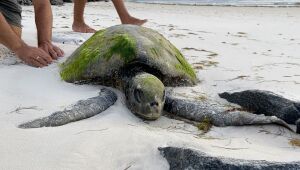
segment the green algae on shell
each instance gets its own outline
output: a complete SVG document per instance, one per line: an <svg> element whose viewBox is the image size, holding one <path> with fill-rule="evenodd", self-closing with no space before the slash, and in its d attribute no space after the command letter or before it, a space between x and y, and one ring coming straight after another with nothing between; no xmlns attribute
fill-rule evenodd
<svg viewBox="0 0 300 170"><path fill-rule="evenodd" d="M62 70L60 74L62 79L68 81L74 81L79 80L81 75L82 75L89 64L101 57L108 60L114 55L119 55L123 59L126 64L133 59L136 55L136 43L134 39L125 33L123 34L117 34L110 38L112 39L106 39L112 41L112 45L108 47L105 41L102 41L106 38L104 36L105 30L101 30L97 32L89 39L76 50L70 57L77 55L74 59L67 63L62 63ZM102 50L106 48L108 49L106 51Z"/></svg>

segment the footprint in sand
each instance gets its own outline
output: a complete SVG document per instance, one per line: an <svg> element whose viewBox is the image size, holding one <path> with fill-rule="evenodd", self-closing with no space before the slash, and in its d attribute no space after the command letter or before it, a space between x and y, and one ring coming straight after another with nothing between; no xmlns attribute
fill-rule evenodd
<svg viewBox="0 0 300 170"><path fill-rule="evenodd" d="M218 56L218 53L211 51L203 49L199 49L191 47L185 47L183 48L182 49L182 50L193 51L202 52L206 53L206 55L210 57L210 58Z"/></svg>
<svg viewBox="0 0 300 170"><path fill-rule="evenodd" d="M229 32L227 32L227 36L228 35L236 37L243 37L247 38L247 33L243 32L238 32L235 34L233 34Z"/></svg>
<svg viewBox="0 0 300 170"><path fill-rule="evenodd" d="M174 38L186 37L188 35L176 33L174 34L172 34L168 37L176 37Z"/></svg>
<svg viewBox="0 0 300 170"><path fill-rule="evenodd" d="M206 31L196 31L199 33L211 34L215 34L214 33Z"/></svg>
<svg viewBox="0 0 300 170"><path fill-rule="evenodd" d="M197 62L192 64L195 69L202 70L209 67L218 67L216 66L220 63L219 62L210 60L203 60L199 62Z"/></svg>
<svg viewBox="0 0 300 170"><path fill-rule="evenodd" d="M198 34L191 32L187 33L190 35L198 35Z"/></svg>

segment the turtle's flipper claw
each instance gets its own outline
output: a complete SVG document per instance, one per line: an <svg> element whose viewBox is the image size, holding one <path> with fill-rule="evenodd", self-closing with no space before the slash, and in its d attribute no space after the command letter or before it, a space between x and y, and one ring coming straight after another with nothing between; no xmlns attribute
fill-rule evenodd
<svg viewBox="0 0 300 170"><path fill-rule="evenodd" d="M286 122L281 119L280 119L275 116L271 116L275 119L273 120L274 124L276 124L282 126L288 129L293 132L295 132L290 126L290 125L286 123Z"/></svg>
<svg viewBox="0 0 300 170"><path fill-rule="evenodd" d="M76 103L70 110L58 111L47 117L41 118L22 124L17 127L22 128L33 128L46 127L59 126L67 124L76 121L88 118L96 115L104 111L116 102L117 98L116 94L112 91L107 89L101 89L101 91L98 96L85 100L81 100Z"/></svg>

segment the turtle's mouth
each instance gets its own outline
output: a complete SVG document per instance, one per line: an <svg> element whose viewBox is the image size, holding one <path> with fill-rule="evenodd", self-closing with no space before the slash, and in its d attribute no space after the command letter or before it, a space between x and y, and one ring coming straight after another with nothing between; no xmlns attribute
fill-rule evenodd
<svg viewBox="0 0 300 170"><path fill-rule="evenodd" d="M129 109L130 109L132 113L141 118L147 120L156 120L160 117L162 113L163 107L162 107L164 103L157 103L154 105L150 103L146 103L140 104L136 103L132 105L129 105Z"/></svg>
<svg viewBox="0 0 300 170"><path fill-rule="evenodd" d="M143 119L148 120L157 120L161 115L161 111L157 111L159 112L153 112L146 114L145 113L133 112L135 115Z"/></svg>

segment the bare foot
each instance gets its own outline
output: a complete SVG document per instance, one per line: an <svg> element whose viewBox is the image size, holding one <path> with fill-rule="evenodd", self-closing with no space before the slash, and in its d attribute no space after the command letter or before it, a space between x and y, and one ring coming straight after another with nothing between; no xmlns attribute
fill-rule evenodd
<svg viewBox="0 0 300 170"><path fill-rule="evenodd" d="M134 17L130 17L121 21L123 25L124 24L128 24L137 25L141 26L142 25L148 21L149 20L145 19L142 20Z"/></svg>
<svg viewBox="0 0 300 170"><path fill-rule="evenodd" d="M77 24L73 23L72 28L74 32L89 33L95 33L96 31L96 30L90 27L84 23L82 24Z"/></svg>

